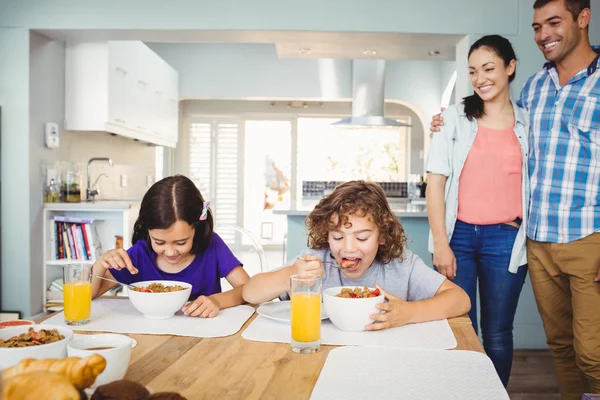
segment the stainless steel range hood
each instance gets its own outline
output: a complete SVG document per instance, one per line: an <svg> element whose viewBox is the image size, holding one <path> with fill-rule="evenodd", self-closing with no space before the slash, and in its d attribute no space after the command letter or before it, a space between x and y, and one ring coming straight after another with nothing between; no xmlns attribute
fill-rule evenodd
<svg viewBox="0 0 600 400"><path fill-rule="evenodd" d="M385 104L384 100L385 78L385 60L353 60L353 85L352 116L333 123L332 125L345 128L368 129L394 128L410 126L390 118L385 118Z"/></svg>

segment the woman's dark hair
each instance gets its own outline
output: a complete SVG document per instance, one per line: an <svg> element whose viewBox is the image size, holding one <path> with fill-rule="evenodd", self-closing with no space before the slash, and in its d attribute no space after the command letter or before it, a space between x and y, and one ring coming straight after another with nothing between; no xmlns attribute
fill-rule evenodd
<svg viewBox="0 0 600 400"><path fill-rule="evenodd" d="M514 50L509 40L499 35L487 35L476 41L470 48L468 55L470 57L471 53L480 48L484 48L494 53L504 61L505 67L509 65L512 60L517 60ZM464 111L467 117L470 121L479 118L485 114L484 103L480 96L475 92L473 95L463 98ZM516 73L516 67L515 70L509 77L509 83L514 80Z"/></svg>
<svg viewBox="0 0 600 400"><path fill-rule="evenodd" d="M132 239L132 245L139 240L145 240L151 250L151 244L148 229L168 229L177 221L185 221L195 229L191 253L194 254L207 248L213 233L213 216L209 208L206 220L201 221L200 217L202 213L204 200L196 185L188 178L182 175L175 175L163 179L155 183L144 195L141 205L139 215L134 225Z"/></svg>
<svg viewBox="0 0 600 400"><path fill-rule="evenodd" d="M310 249L325 249L329 246L328 242L329 232L337 230L343 224L346 228L349 224L348 217L352 215L363 217L368 216L379 229L379 237L384 243L379 246L376 257L377 262L388 263L392 258L401 258L406 238L404 231L398 219L391 210L385 194L381 187L377 184L363 181L349 181L336 187L332 193L321 200L308 217L306 223L309 230L308 236Z"/></svg>

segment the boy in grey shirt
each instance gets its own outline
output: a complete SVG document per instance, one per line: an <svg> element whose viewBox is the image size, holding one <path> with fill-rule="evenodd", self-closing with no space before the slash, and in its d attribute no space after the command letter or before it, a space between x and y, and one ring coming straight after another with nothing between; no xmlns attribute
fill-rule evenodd
<svg viewBox="0 0 600 400"><path fill-rule="evenodd" d="M256 304L278 298L289 299L290 279L292 275L317 275L323 277L323 289L339 286L361 286L376 287L384 294L386 301L376 306L385 313L371 315L374 322L367 326L366 330L379 330L407 324L449 318L467 313L470 308L470 299L463 290L440 274L426 266L422 260L405 247L406 239L401 224L392 212L382 189L377 184L360 181L350 181L339 186L327 197L323 198L307 218L310 249L305 251L288 265L273 271L256 275L244 286L243 295L245 301ZM341 271L323 260L333 262L344 267Z"/></svg>

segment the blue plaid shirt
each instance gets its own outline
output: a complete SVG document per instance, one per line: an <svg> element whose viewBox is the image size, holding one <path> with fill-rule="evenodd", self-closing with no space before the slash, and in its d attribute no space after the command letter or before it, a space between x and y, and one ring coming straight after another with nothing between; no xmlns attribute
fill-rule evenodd
<svg viewBox="0 0 600 400"><path fill-rule="evenodd" d="M521 91L520 105L528 110L530 123L529 162L530 186L530 205L527 237L542 242L565 243L575 241L600 230L600 60L599 55L587 68L579 72L564 87L560 86L557 70L553 62L546 63L543 69L529 79Z"/></svg>

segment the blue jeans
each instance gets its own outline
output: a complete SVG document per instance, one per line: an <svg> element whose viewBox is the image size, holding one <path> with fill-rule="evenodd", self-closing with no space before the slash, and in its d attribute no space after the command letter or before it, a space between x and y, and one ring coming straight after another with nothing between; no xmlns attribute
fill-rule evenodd
<svg viewBox="0 0 600 400"><path fill-rule="evenodd" d="M527 265L519 267L516 274L509 272L508 268L513 246L518 230L517 228L507 224L475 225L457 221L450 244L456 258L457 266L456 277L453 282L465 290L471 299L471 308L469 315L476 333L478 332L477 303L477 283L479 283L479 295L481 303L481 325L484 350L492 361L503 384L507 386L511 371L513 354L513 323L518 301L527 272Z"/></svg>

